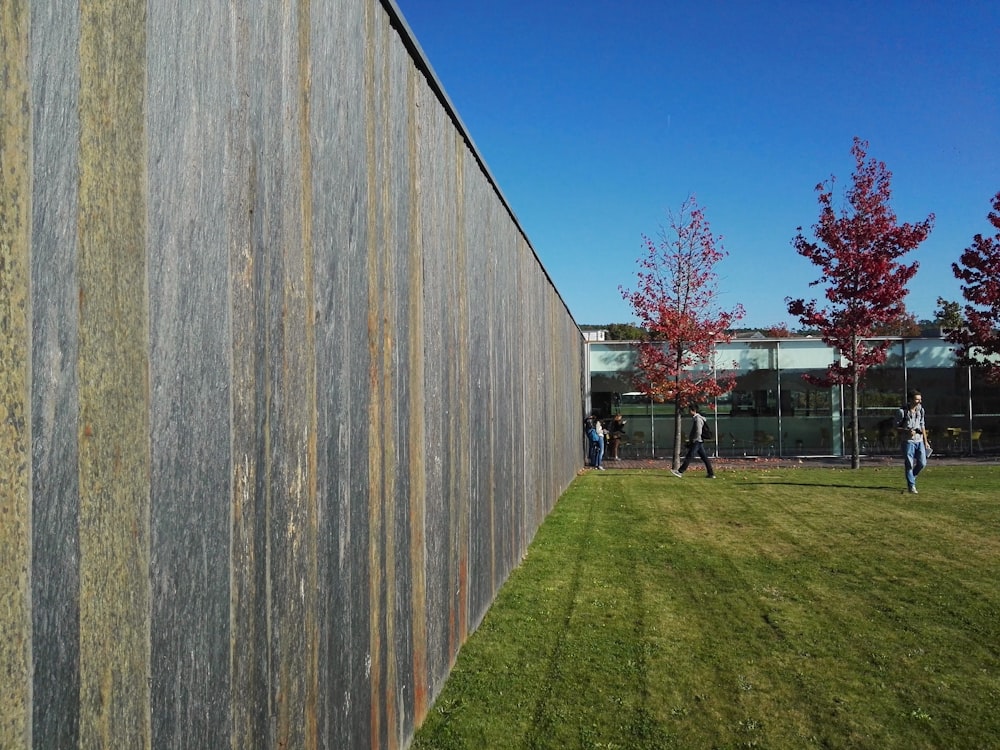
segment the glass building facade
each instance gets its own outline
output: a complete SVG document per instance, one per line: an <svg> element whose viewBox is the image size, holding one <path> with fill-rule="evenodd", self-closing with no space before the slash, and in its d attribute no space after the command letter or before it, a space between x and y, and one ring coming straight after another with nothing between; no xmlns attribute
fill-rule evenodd
<svg viewBox="0 0 1000 750"><path fill-rule="evenodd" d="M734 389L702 409L714 427L716 456L849 456L852 443L850 412L852 397L850 386L816 387L802 377L806 374L824 375L837 352L818 339L803 338L759 339L740 339L718 345L714 360L702 367L737 376ZM922 392L931 443L938 454L969 455L1000 452L1000 386L986 382L981 370L956 364L953 345L936 337L892 340L885 364L869 369L859 395L859 437L862 455L897 454L898 444L892 421L911 387ZM590 378L589 407L605 419L620 412L626 420L626 439L621 452L622 457L659 457L673 454L673 405L652 403L634 390L635 343L629 342L587 342Z"/></svg>

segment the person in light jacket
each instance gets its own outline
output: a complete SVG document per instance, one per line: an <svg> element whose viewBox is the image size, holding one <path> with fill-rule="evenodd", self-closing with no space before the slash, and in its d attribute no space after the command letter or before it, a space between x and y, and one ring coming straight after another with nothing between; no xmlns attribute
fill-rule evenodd
<svg viewBox="0 0 1000 750"><path fill-rule="evenodd" d="M930 447L927 435L924 410L922 404L922 396L916 389L908 392L908 400L906 406L898 411L896 419L896 427L900 437L901 450L904 461L904 473L909 493L917 495L916 478L926 465Z"/></svg>
<svg viewBox="0 0 1000 750"><path fill-rule="evenodd" d="M682 477L694 457L698 456L704 464L707 472L706 478L711 479L715 478L714 468L704 448L703 430L706 422L705 416L701 415L697 404L692 404L689 408L692 421L691 429L689 435L687 452L683 461L678 470L671 469L671 473L677 477Z"/></svg>

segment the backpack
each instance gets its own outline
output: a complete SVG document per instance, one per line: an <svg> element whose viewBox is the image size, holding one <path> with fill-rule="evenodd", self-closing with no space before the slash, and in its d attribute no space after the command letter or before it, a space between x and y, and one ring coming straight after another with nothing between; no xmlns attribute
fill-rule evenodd
<svg viewBox="0 0 1000 750"><path fill-rule="evenodd" d="M701 434L703 442L713 441L714 437L714 434L706 419L702 426Z"/></svg>

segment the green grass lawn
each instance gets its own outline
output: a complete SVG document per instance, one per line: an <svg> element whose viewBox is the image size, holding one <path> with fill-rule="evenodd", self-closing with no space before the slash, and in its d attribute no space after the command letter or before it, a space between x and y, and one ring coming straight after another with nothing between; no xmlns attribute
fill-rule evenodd
<svg viewBox="0 0 1000 750"><path fill-rule="evenodd" d="M693 471L680 480L660 471L610 471L581 475L561 499L481 625L462 650L455 669L413 743L413 748L1000 748L1000 466L932 466L920 477L920 495L903 494L902 468L722 470L714 483Z"/></svg>

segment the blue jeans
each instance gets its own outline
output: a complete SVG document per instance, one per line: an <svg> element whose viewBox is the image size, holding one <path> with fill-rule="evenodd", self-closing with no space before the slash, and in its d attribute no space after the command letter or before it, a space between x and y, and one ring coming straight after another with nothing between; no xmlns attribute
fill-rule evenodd
<svg viewBox="0 0 1000 750"><path fill-rule="evenodd" d="M601 467L604 451L604 437L600 435L596 441L591 441L591 455L592 459L591 464L595 467Z"/></svg>
<svg viewBox="0 0 1000 750"><path fill-rule="evenodd" d="M922 441L907 441L905 444L904 455L904 465L906 481L909 488L914 488L916 484L916 477L926 465L926 454L924 445Z"/></svg>

